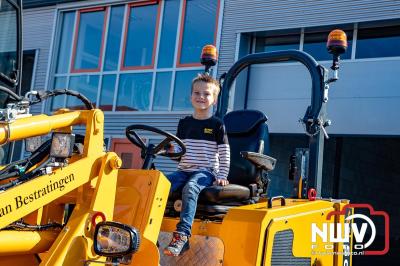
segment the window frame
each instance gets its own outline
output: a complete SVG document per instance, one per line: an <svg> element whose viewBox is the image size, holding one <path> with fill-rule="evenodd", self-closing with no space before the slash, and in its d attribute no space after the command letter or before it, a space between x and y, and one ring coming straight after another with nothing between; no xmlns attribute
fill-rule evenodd
<svg viewBox="0 0 400 266"><path fill-rule="evenodd" d="M183 37L184 30L185 24L186 6L187 0L182 0L183 4L182 9L180 20L181 21L179 29L179 37L178 50L176 62L176 68L183 67L200 67L202 66L200 62L198 63L181 63L181 53ZM217 5L215 23L214 33L213 40L213 45L216 46L217 39L219 26L219 21L220 11L221 1L223 0L216 0L218 1Z"/></svg>
<svg viewBox="0 0 400 266"><path fill-rule="evenodd" d="M157 47L159 32L161 5L162 0L148 0L144 1L129 3L127 7L127 13L125 16L124 26L125 26L123 37L123 43L121 59L120 66L120 71L131 70L137 70L154 69L155 61L155 55L157 51ZM153 41L152 57L152 61L151 65L145 66L126 66L124 65L126 49L127 39L127 35L129 28L129 21L131 13L131 9L134 7L146 6L148 5L158 5L157 10L156 26Z"/></svg>
<svg viewBox="0 0 400 266"><path fill-rule="evenodd" d="M80 9L76 10L76 21L74 29L73 46L72 53L72 57L70 69L70 73L78 73L97 72L101 72L102 68L103 61L104 47L106 35L106 28L108 24L108 18L110 10L109 6L98 6L100 7L95 7ZM98 67L90 69L75 69L75 64L77 48L77 44L79 35L79 30L81 18L81 13L97 12L95 11L104 11L104 17L102 35L101 43L98 62Z"/></svg>

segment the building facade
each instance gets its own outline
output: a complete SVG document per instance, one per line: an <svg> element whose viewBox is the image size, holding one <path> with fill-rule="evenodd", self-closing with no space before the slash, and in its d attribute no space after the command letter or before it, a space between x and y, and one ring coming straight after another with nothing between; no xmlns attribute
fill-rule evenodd
<svg viewBox="0 0 400 266"><path fill-rule="evenodd" d="M354 1L314 0L297 1L235 0L172 0L120 1L112 0L78 1L40 1L24 0L24 50L33 54L32 89L70 88L81 92L105 112L105 135L108 148L117 151L123 159L125 168L140 166L139 152L123 138L125 126L133 124L147 124L175 133L178 119L190 113L190 80L204 68L198 63L201 47L206 44L215 44L219 50L219 61L214 74L219 77L239 58L252 53L285 49L297 49L308 52L327 68L332 64L325 47L326 38L330 30L337 28L344 29L348 37L348 50L342 57L339 80L331 86L327 113L333 124L327 129L330 137L325 144L322 195L350 199L355 202L371 203L378 209L386 210L392 216L392 243L398 243L400 238L400 204L397 200L397 190L400 186L400 160L397 154L400 149L400 87L397 82L400 71L400 0L358 0ZM272 186L268 193L289 195L293 185L287 178L289 158L296 147L306 147L308 140L298 119L302 118L310 101L310 78L305 68L298 63L286 62L251 67L240 76L231 92L229 110L246 109L259 109L268 116L271 135L271 155L278 159L277 167L271 174ZM52 102L37 107L34 112L49 112L59 107L79 108L79 103L67 98L57 98ZM156 167L166 172L172 171L176 166L172 161L160 158L156 162ZM159 137L145 134L145 140L157 142Z"/></svg>
<svg viewBox="0 0 400 266"><path fill-rule="evenodd" d="M400 1L372 1L368 0L346 1L268 1L258 0L252 1L237 0L225 1L218 74L222 74L238 59L247 54L285 49L298 49L309 53L319 62L327 68L331 65L330 55L326 51L326 38L331 29L342 28L348 35L348 50L342 57L338 81L330 86L327 113L333 124L326 129L331 138L325 141L322 193L324 197L347 198L356 203L370 203L377 209L386 210L391 218L391 251L385 259L359 256L353 259L356 265L378 265L383 262L394 266L398 261L400 229L400 206L397 202L397 191L400 186L400 160L396 154L400 147L400 123L399 119L400 93L397 77L400 73ZM293 185L288 179L288 170L289 158L296 147L307 147L307 141L302 124L296 121L302 118L310 101L311 81L307 70L300 63L287 62L253 66L237 80L230 105L231 109L245 108L262 110L269 118L268 122L271 134L271 155L278 159L277 167L271 175L272 184L269 195L289 195ZM381 230L384 224L379 224Z"/></svg>
<svg viewBox="0 0 400 266"><path fill-rule="evenodd" d="M127 125L146 123L174 133L180 117L191 114L190 95L190 81L204 69L199 62L202 47L206 44L213 44L218 46L222 22L223 0L190 1L182 0L166 1L26 1L26 8L24 12L24 50L38 50L36 69L34 79L34 87L43 89L68 88L81 92L104 111L106 123L105 135L110 149L125 150L121 154L128 168L139 163L138 153L128 152L132 145L126 142L124 130ZM79 102L63 97L38 107L34 112L49 112L60 107L79 108ZM175 164L165 159L159 159L158 163L164 171L173 171ZM143 136L150 141L157 141L157 136Z"/></svg>

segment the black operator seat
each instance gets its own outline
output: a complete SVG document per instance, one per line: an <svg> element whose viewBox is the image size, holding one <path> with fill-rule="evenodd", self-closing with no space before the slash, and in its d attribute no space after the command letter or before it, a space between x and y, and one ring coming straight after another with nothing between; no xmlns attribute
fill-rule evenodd
<svg viewBox="0 0 400 266"><path fill-rule="evenodd" d="M270 153L269 146L269 133L267 123L266 125L267 118L262 112L255 110L239 110L228 113L223 118L228 136L231 157L229 174L228 179L230 184L226 186L213 186L205 188L201 193L199 199L198 211L212 213L225 213L229 208L229 206L238 206L253 203L257 201L261 193L265 192L267 183L266 173L274 169L276 160L266 155Z"/></svg>

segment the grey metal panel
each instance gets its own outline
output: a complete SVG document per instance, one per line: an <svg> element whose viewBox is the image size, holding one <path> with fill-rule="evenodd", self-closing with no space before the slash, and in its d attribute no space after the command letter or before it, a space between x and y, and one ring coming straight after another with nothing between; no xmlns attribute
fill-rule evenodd
<svg viewBox="0 0 400 266"><path fill-rule="evenodd" d="M23 8L26 9L40 7L46 6L59 4L60 3L64 3L82 1L80 0L23 0Z"/></svg>
<svg viewBox="0 0 400 266"><path fill-rule="evenodd" d="M400 103L400 92L397 78L400 74L400 59L381 60L343 61L340 73L340 80L332 85L329 94L329 100L327 109L328 117L334 123L326 129L332 134L400 135L399 109ZM252 67L248 105L248 109L258 109L264 112L269 118L269 128L271 133L304 133L302 125L296 121L304 115L306 108L310 103L310 79L306 69L298 64L277 64L275 65L263 65Z"/></svg>
<svg viewBox="0 0 400 266"><path fill-rule="evenodd" d="M105 134L113 136L114 135L125 135L125 129L128 125L135 124L145 124L151 126L157 127L161 129L175 134L179 119L186 115L180 114L142 114L133 112L132 114L121 114L117 112L115 113L105 113ZM152 133L148 135L153 136Z"/></svg>
<svg viewBox="0 0 400 266"><path fill-rule="evenodd" d="M284 230L276 233L274 237L272 253L271 258L271 266L286 266L290 265L297 266L307 266L311 265L311 258L295 257L293 254L293 240L294 236L292 230Z"/></svg>
<svg viewBox="0 0 400 266"><path fill-rule="evenodd" d="M284 1L276 0L225 0L223 23L221 39L221 45L218 71L219 75L224 72L233 64L235 52L236 36L236 32L252 32L270 30L329 25L367 21L380 20L396 18L400 18L400 1L386 0L343 0L339 1L335 0L288 0Z"/></svg>
<svg viewBox="0 0 400 266"><path fill-rule="evenodd" d="M52 38L53 25L54 23L55 7L42 7L44 8L39 8L24 10L23 17L23 46L24 50L32 50L37 49L39 50L37 63L36 74L34 78L35 89L43 89L45 85L49 55L50 46Z"/></svg>
<svg viewBox="0 0 400 266"><path fill-rule="evenodd" d="M34 90L43 90L45 86L49 56L54 21L55 9L54 5L49 7L36 8L28 9L23 11L23 50L34 50L38 49L37 57L37 63L35 77L33 77L34 81ZM38 104L31 107L31 113L41 113L42 104Z"/></svg>

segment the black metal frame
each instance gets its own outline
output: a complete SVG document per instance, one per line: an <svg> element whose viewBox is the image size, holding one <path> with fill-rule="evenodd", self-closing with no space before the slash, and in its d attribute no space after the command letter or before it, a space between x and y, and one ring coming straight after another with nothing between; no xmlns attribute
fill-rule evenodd
<svg viewBox="0 0 400 266"><path fill-rule="evenodd" d="M19 95L20 95L21 89L21 83L22 59L22 0L7 0L7 2L11 4L16 10L17 20L17 45L16 49L17 59L17 65L16 67L17 71L17 75L16 82L13 89L15 88L15 93Z"/></svg>
<svg viewBox="0 0 400 266"><path fill-rule="evenodd" d="M287 61L292 60L299 62L306 66L311 76L312 85L311 92L311 103L306 112L303 119L303 123L305 123L307 133L310 137L309 142L310 154L308 180L307 188L315 188L317 192L317 196L320 196L321 191L324 139L323 128L326 122L326 110L328 83L328 70L322 66L318 64L314 58L308 54L304 52L296 50L280 51L259 53L248 55L240 59L230 68L225 77L218 102L216 116L221 118L227 113L229 98L229 91L235 79L241 71L253 64L261 64Z"/></svg>

